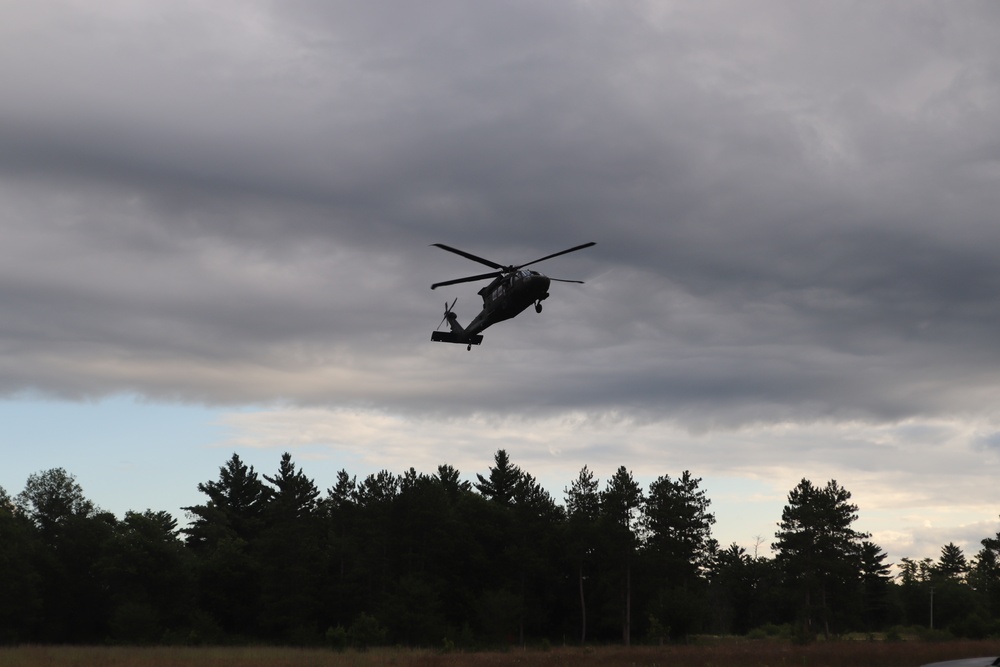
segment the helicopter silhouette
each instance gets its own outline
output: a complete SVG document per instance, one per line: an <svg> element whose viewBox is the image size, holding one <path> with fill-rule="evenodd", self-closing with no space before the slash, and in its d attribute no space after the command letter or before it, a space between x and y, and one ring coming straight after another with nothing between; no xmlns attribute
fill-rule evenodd
<svg viewBox="0 0 1000 667"><path fill-rule="evenodd" d="M458 298L449 305L446 300L444 316L438 328L447 321L451 331L434 330L431 336L431 341L466 344L469 351L473 345L481 345L483 338L481 332L493 324L515 317L534 303L536 312L541 313L543 300L549 298L548 289L551 281L583 284L583 281L551 278L526 267L562 255L594 246L596 242L589 242L519 265L503 265L444 244L436 243L432 245L495 269L491 272L432 284L431 289L449 285L491 279L491 283L477 292L483 297L483 309L466 328L461 326L453 309Z"/></svg>

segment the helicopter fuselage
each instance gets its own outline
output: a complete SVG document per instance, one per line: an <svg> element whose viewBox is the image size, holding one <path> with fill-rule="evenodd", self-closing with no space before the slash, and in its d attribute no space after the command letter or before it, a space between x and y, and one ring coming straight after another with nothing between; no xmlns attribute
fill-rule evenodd
<svg viewBox="0 0 1000 667"><path fill-rule="evenodd" d="M536 271L522 269L512 273L499 277L478 292L483 297L483 309L464 330L470 337L481 332L493 324L515 317L533 304L538 308L541 301L547 298L550 278Z"/></svg>

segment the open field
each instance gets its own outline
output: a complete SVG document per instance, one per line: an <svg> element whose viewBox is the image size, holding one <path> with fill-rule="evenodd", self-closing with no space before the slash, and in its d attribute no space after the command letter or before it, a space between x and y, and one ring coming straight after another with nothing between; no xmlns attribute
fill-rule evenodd
<svg viewBox="0 0 1000 667"><path fill-rule="evenodd" d="M933 662L983 656L1000 656L1000 641L904 642L857 641L822 642L804 646L768 641L734 641L709 645L622 648L618 647L556 648L549 650L514 649L508 652L442 653L429 650L381 649L364 652L268 647L224 647L202 648L172 647L73 647L29 646L0 648L0 667L199 667L203 666L266 667L457 667L466 665L488 667L508 665L548 667L562 666L695 667L915 667Z"/></svg>

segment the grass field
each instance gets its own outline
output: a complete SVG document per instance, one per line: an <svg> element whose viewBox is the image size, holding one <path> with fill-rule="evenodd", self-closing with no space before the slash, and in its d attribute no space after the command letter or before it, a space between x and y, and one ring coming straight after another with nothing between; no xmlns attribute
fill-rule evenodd
<svg viewBox="0 0 1000 667"><path fill-rule="evenodd" d="M333 652L328 650L263 647L188 648L184 647L72 647L28 646L0 648L0 667L199 667L204 666L265 667L456 667L468 665L474 667L514 665L529 667L569 666L585 667L915 667L934 662L1000 654L1000 641L902 642L858 641L823 642L802 646L773 641L733 641L708 645L623 648L619 647L555 648L549 650L513 649L507 652L443 653L429 650L377 649L366 652Z"/></svg>

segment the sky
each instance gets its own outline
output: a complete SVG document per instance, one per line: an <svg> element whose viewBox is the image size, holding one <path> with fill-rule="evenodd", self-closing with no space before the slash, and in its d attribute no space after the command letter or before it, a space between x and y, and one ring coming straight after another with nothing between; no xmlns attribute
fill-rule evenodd
<svg viewBox="0 0 1000 667"><path fill-rule="evenodd" d="M182 515L234 451L261 473L274 474L284 451L324 490L343 468L356 475L454 465L467 480L486 473L500 447L558 499L585 464L604 482L622 464L646 487L660 475L700 477L716 517L715 539L767 553L789 491L804 477L820 485L835 478L860 508L857 523L892 559L934 557L951 541L971 555L1000 530L1000 122L1000 6L994 2L682 1L338 2L330 0L0 3L0 485L14 496L32 473L60 466L76 476L89 500L118 514L147 507ZM597 245L531 267L584 285L554 282L544 308L490 328L476 349L429 341L448 301L464 324L480 311L475 282L429 290L429 284L483 272L483 266L431 246L441 242L506 265L523 263L591 240Z"/></svg>

